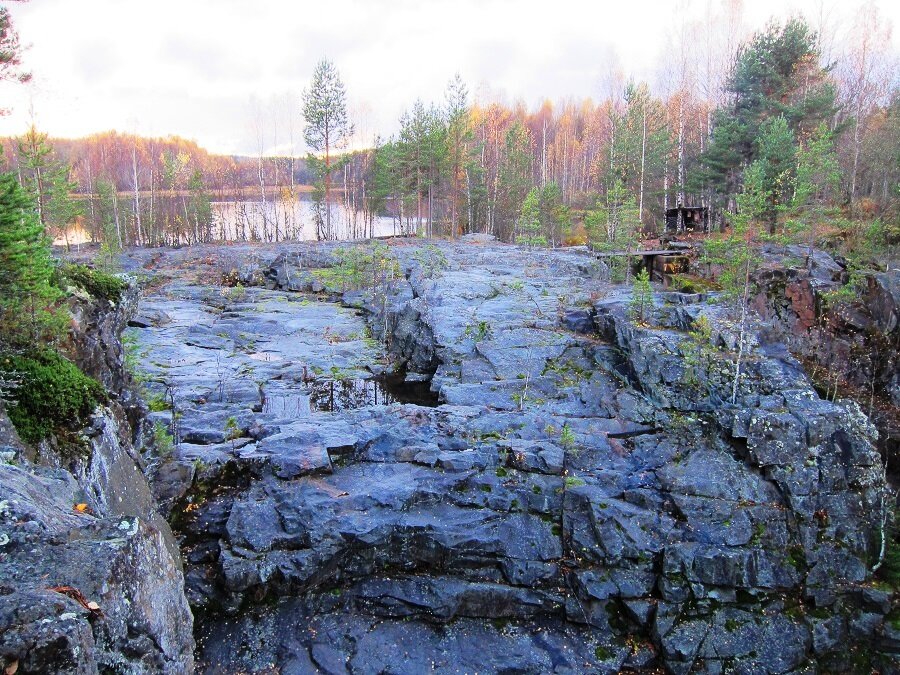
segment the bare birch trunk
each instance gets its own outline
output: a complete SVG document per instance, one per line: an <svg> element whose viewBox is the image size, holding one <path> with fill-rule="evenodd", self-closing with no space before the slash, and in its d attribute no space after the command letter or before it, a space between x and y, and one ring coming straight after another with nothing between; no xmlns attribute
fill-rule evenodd
<svg viewBox="0 0 900 675"><path fill-rule="evenodd" d="M133 206L136 228L137 245L143 244L143 236L140 206L140 198L136 154L136 148L132 147L132 167L133 189Z"/></svg>

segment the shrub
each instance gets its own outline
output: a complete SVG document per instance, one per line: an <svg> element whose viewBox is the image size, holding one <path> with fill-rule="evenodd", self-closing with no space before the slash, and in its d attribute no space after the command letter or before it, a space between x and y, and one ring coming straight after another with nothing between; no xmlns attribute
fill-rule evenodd
<svg viewBox="0 0 900 675"><path fill-rule="evenodd" d="M423 248L417 249L413 256L420 266L423 274L427 278L432 278L439 277L441 273L450 266L444 254L438 247L433 244L427 244Z"/></svg>
<svg viewBox="0 0 900 675"><path fill-rule="evenodd" d="M159 393L151 393L146 399L148 409L152 412L159 412L166 411L171 409L171 404L166 399L164 395Z"/></svg>
<svg viewBox="0 0 900 675"><path fill-rule="evenodd" d="M153 440L159 456L164 457L171 455L174 450L174 438L164 423L158 420L153 424Z"/></svg>
<svg viewBox="0 0 900 675"><path fill-rule="evenodd" d="M97 405L106 399L106 392L100 383L84 374L77 366L54 352L46 350L25 355L10 355L0 358L0 372L18 375L22 380L14 395L15 403L8 408L9 416L19 434L26 442L35 443L45 438L58 429L84 426Z"/></svg>
<svg viewBox="0 0 900 675"><path fill-rule="evenodd" d="M576 438L571 428L568 423L565 423L562 428L560 433L559 442L564 451L576 454Z"/></svg>

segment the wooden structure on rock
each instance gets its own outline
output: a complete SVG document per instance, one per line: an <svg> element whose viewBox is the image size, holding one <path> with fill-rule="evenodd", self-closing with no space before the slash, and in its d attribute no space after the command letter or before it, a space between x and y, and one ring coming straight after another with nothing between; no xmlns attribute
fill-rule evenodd
<svg viewBox="0 0 900 675"><path fill-rule="evenodd" d="M665 215L665 231L674 233L687 232L698 232L709 233L709 211L708 207L698 206L678 206L666 210Z"/></svg>

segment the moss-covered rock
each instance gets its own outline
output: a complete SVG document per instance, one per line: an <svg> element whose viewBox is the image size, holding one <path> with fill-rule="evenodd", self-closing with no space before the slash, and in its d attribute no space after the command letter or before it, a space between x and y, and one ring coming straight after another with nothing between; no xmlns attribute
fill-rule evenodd
<svg viewBox="0 0 900 675"><path fill-rule="evenodd" d="M55 352L46 350L23 355L8 355L0 358L0 372L11 374L22 381L15 393L15 404L9 407L9 416L22 439L30 443L36 443L50 435L56 429L85 425L89 417L99 403L106 400L106 391L100 383L84 374L78 367Z"/></svg>
<svg viewBox="0 0 900 675"><path fill-rule="evenodd" d="M94 298L107 300L117 304L121 298L123 292L128 286L127 282L118 277L89 267L85 265L72 263L63 265L56 270L56 282L61 288L70 285L82 289Z"/></svg>

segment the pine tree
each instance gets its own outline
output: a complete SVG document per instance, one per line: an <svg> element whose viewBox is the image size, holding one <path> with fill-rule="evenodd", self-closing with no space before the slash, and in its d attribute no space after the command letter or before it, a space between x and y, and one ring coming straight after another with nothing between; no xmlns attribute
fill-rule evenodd
<svg viewBox="0 0 900 675"><path fill-rule="evenodd" d="M64 316L53 306L61 293L51 282L54 267L49 243L30 196L21 186L13 174L1 174L0 179L0 340L8 346L19 347L31 346L54 341L61 333Z"/></svg>
<svg viewBox="0 0 900 675"><path fill-rule="evenodd" d="M189 218L194 229L195 242L206 241L210 236L213 219L211 201L203 181L203 176L200 170L196 168L188 181L188 187L190 198L188 210Z"/></svg>
<svg viewBox="0 0 900 675"><path fill-rule="evenodd" d="M721 205L739 191L743 168L760 158L761 147L758 141L765 135L765 125L781 116L797 141L804 142L822 122L832 118L836 109L836 93L827 71L819 65L816 35L802 19L792 19L782 26L773 24L754 36L752 40L739 51L726 87L732 95L732 104L715 112L711 143L701 158L701 167L691 181L695 187L707 186Z"/></svg>
<svg viewBox="0 0 900 675"><path fill-rule="evenodd" d="M632 287L632 296L630 304L630 308L633 320L638 323L642 324L647 323L652 311L653 303L653 291L650 281L649 273L643 268L635 275Z"/></svg>
<svg viewBox="0 0 900 675"><path fill-rule="evenodd" d="M516 243L532 246L546 246L547 242L546 237L541 234L540 205L540 188L534 186L528 193L521 207L521 214L517 223L518 234L516 238Z"/></svg>
<svg viewBox="0 0 900 675"><path fill-rule="evenodd" d="M353 133L353 126L349 120L345 89L337 70L332 62L324 59L317 64L310 87L302 93L303 114L306 124L304 131L304 138L309 147L318 152L324 152L324 158L318 178L323 182L324 218L324 238L330 239L335 236L331 223L331 213L329 202L332 170L336 168L332 166L331 152L334 148L341 147Z"/></svg>
<svg viewBox="0 0 900 675"><path fill-rule="evenodd" d="M585 222L589 244L594 250L612 252L629 252L637 248L640 240L641 223L639 217L637 204L620 179L615 179L607 191L605 203L599 201L596 209L586 215ZM613 257L607 260L611 270L611 275L614 281L626 281L630 273L630 264L629 255Z"/></svg>
<svg viewBox="0 0 900 675"><path fill-rule="evenodd" d="M504 145L504 152L500 160L497 179L497 234L505 239L514 238L519 235L509 236L515 228L525 200L532 185L532 145L531 136L527 128L518 121L514 121L505 134Z"/></svg>
<svg viewBox="0 0 900 675"><path fill-rule="evenodd" d="M459 219L465 214L465 203L466 165L471 160L470 151L472 143L472 132L468 104L468 91L459 74L456 74L453 80L449 83L446 94L446 117L447 169L449 173L450 235L452 239L462 232Z"/></svg>
<svg viewBox="0 0 900 675"><path fill-rule="evenodd" d="M39 132L33 124L26 134L18 140L18 154L20 178L23 186L32 195L39 219L45 229L49 233L54 231L65 238L68 246L68 228L83 212L79 203L70 196L77 188L77 184L70 180L71 167L55 158L53 149L48 140L47 134Z"/></svg>
<svg viewBox="0 0 900 675"><path fill-rule="evenodd" d="M540 218L543 234L553 247L562 244L563 239L570 231L570 213L568 208L563 202L561 189L556 182L547 182L540 192Z"/></svg>
<svg viewBox="0 0 900 675"><path fill-rule="evenodd" d="M31 74L21 69L21 63L22 49L17 32L14 27L7 7L0 7L0 81L16 81L23 83L31 79ZM0 115L7 114L8 110L0 109Z"/></svg>

